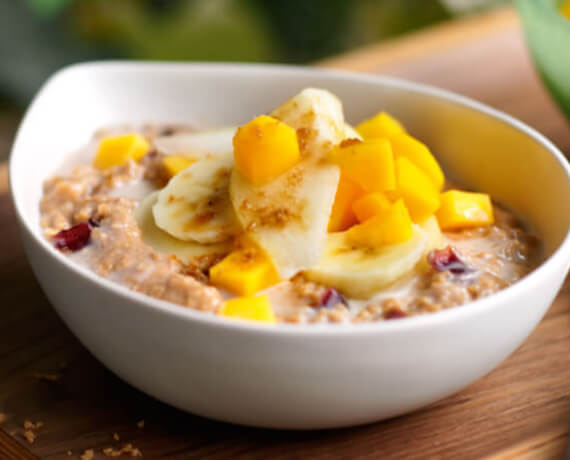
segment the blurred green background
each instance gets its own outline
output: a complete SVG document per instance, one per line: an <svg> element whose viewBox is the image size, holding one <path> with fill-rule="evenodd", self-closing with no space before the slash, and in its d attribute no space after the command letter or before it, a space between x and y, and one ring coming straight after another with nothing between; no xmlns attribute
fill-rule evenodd
<svg viewBox="0 0 570 460"><path fill-rule="evenodd" d="M5 152L20 114L39 87L51 73L65 65L86 60L116 58L127 59L273 62L286 63L307 63L373 42L383 40L501 3L500 0L101 0L0 0L0 157Z"/></svg>

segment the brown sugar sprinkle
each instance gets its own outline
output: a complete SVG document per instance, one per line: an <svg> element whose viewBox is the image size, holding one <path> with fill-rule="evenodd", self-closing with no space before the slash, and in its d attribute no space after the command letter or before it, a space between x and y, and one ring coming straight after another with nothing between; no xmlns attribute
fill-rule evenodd
<svg viewBox="0 0 570 460"><path fill-rule="evenodd" d="M131 443L125 445L119 449L117 449L110 447L103 449L103 454L108 457L119 457L125 455L132 457L142 457L141 451L137 448L133 447Z"/></svg>
<svg viewBox="0 0 570 460"><path fill-rule="evenodd" d="M36 438L36 434L33 431L29 430L25 430L23 434L24 436L24 437L29 444L33 444Z"/></svg>
<svg viewBox="0 0 570 460"><path fill-rule="evenodd" d="M144 428L145 424L144 418L143 420L138 421L136 425L140 429Z"/></svg>
<svg viewBox="0 0 570 460"><path fill-rule="evenodd" d="M0 425L1 425L6 422L7 418L6 414L1 412L0 413Z"/></svg>
<svg viewBox="0 0 570 460"><path fill-rule="evenodd" d="M53 373L35 373L31 376L35 379L39 381L43 381L55 383L60 381L62 379L62 375L61 374Z"/></svg>
<svg viewBox="0 0 570 460"><path fill-rule="evenodd" d="M94 453L93 449L87 449L81 454L80 459L81 460L92 460L94 457Z"/></svg>
<svg viewBox="0 0 570 460"><path fill-rule="evenodd" d="M345 148L349 146L357 144L363 142L359 139L355 138L348 138L350 139L346 139L341 142L340 145L341 148Z"/></svg>

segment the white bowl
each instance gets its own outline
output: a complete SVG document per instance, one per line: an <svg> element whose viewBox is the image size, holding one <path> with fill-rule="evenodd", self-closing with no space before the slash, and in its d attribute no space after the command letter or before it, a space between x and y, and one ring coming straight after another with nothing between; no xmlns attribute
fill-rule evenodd
<svg viewBox="0 0 570 460"><path fill-rule="evenodd" d="M19 130L11 157L10 174L13 197L27 256L49 300L75 335L102 363L133 386L173 406L214 419L254 426L303 429L335 427L366 423L408 412L455 392L490 371L519 346L543 316L562 284L570 264L570 170L564 157L548 140L518 121L478 103L447 92L394 79L280 66L133 63L95 63L75 66L59 72L47 82L33 102ZM81 146L99 126L128 121L189 122L200 126L238 124L267 111L306 86L329 88L343 100L348 120L354 122L386 108L432 148L450 176L469 186L485 191L526 218L545 243L548 259L524 280L495 295L458 308L398 321L338 326L261 325L224 320L140 295L99 277L60 254L41 236L38 207L44 180L54 174L69 153Z"/></svg>

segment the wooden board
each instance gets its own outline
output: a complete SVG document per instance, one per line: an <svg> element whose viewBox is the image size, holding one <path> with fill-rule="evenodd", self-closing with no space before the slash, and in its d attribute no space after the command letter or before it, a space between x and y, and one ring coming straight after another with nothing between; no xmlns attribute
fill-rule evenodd
<svg viewBox="0 0 570 460"><path fill-rule="evenodd" d="M206 420L172 409L138 392L104 369L71 335L45 299L25 259L19 240L7 188L6 167L0 167L0 280L0 411L8 416L0 431L0 458L74 458L87 449L93 449L97 458L103 458L102 448L130 443L141 450L145 458L225 458L231 456L246 458L456 458L555 459L564 457L570 424L570 286L569 280L544 319L524 344L497 369L459 393L412 414L368 426L337 430L309 432L270 431L238 427ZM529 63L515 16L511 10L501 10L490 15L444 25L392 43L371 47L322 63L331 67L395 75L459 91L513 114L544 132L570 154L570 129L544 92ZM32 445L23 438L25 419L43 422ZM53 383L40 374L62 377ZM136 426L139 420L144 420L144 428ZM112 439L116 432L120 441Z"/></svg>

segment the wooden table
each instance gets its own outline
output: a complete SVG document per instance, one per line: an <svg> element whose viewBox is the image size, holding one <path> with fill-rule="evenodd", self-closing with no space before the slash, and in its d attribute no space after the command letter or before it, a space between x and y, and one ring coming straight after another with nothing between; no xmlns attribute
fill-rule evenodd
<svg viewBox="0 0 570 460"><path fill-rule="evenodd" d="M141 450L145 458L221 458L229 456L260 458L485 458L562 458L570 427L570 281L566 284L551 309L529 339L496 370L457 394L410 415L367 426L331 431L303 432L266 431L232 426L185 414L157 402L128 386L102 367L70 334L46 301L22 253L7 192L6 168L0 168L0 273L2 284L0 299L0 411L8 416L0 431L0 458L68 458L68 450L76 457L87 449L93 449L97 457L102 458L102 448L130 443ZM395 75L455 90L505 110L541 130L569 154L570 150L570 129L544 92L527 58L517 20L509 9L472 19L451 23L390 43L364 49L324 62L331 67ZM23 438L25 419L45 424L34 431L37 436L32 445ZM136 426L143 419L145 427ZM112 439L115 432L121 440Z"/></svg>

